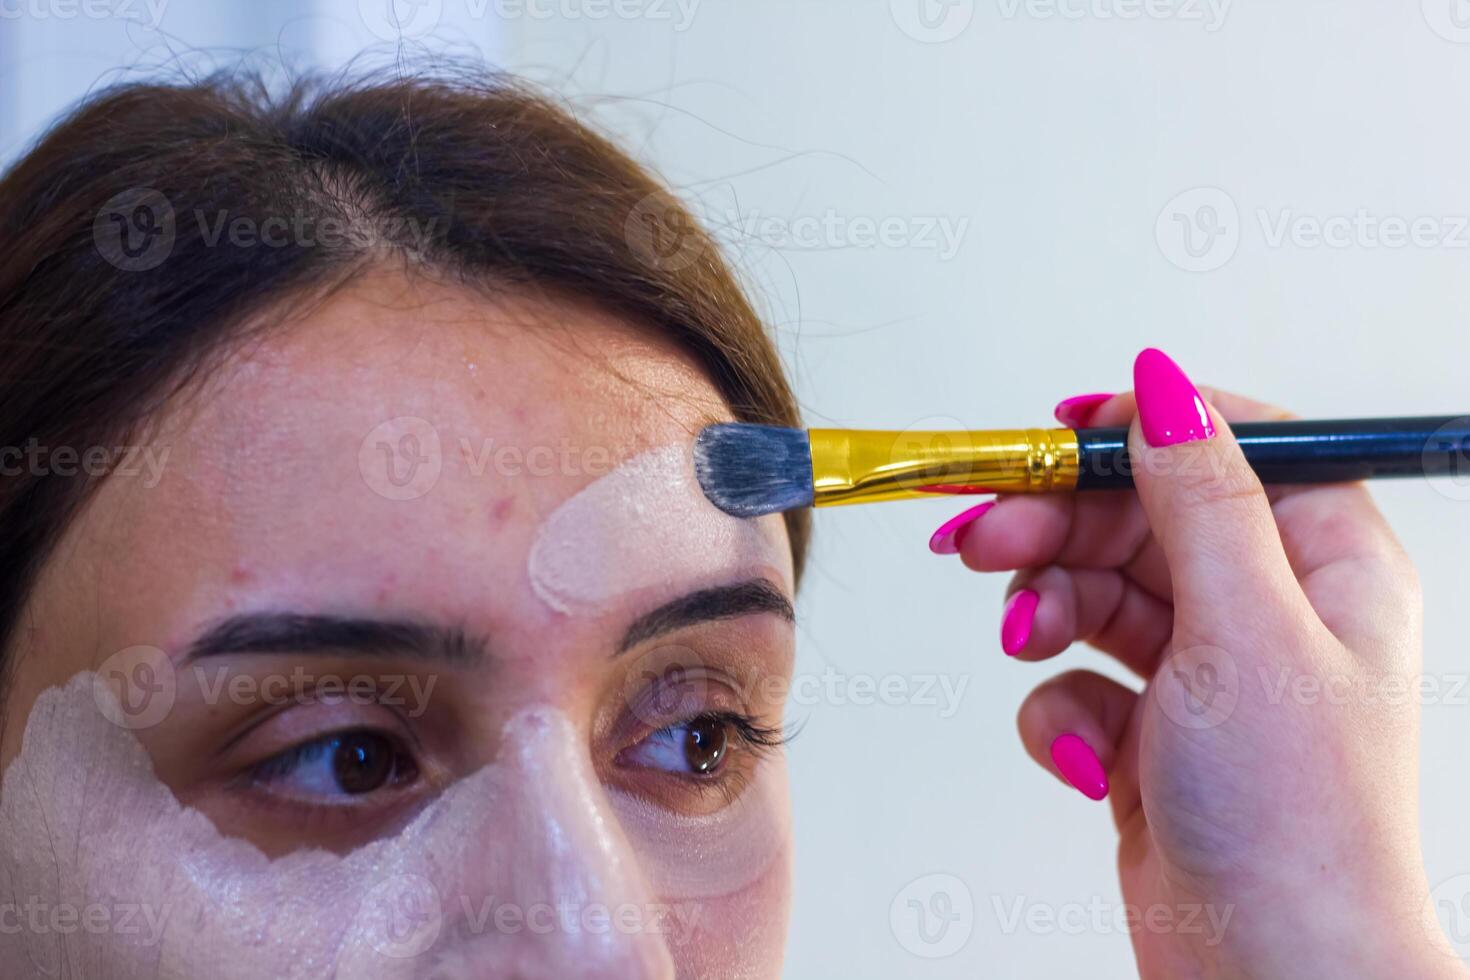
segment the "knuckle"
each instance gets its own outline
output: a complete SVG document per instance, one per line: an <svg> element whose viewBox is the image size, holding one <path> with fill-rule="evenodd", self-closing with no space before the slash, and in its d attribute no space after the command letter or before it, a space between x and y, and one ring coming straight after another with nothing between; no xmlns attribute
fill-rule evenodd
<svg viewBox="0 0 1470 980"><path fill-rule="evenodd" d="M1218 387L1202 385L1199 390L1207 403L1216 408L1223 404L1233 407L1231 411L1223 413L1228 422L1237 422L1286 421L1300 418L1297 414L1273 404L1263 402Z"/></svg>
<svg viewBox="0 0 1470 980"><path fill-rule="evenodd" d="M1406 552L1399 548L1396 566L1396 582L1404 598L1416 606L1422 603L1423 591L1421 576L1416 565Z"/></svg>
<svg viewBox="0 0 1470 980"><path fill-rule="evenodd" d="M1264 490L1260 481L1242 458L1224 458L1220 455L1203 449L1196 453L1191 453L1174 468L1172 478L1178 491L1191 497L1196 504L1232 504L1244 502L1254 503L1264 499Z"/></svg>

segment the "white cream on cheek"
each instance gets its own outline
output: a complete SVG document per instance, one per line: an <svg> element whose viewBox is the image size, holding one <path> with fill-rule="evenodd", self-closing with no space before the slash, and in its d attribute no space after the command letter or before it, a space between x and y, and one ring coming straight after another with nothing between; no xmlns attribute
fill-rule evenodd
<svg viewBox="0 0 1470 980"><path fill-rule="evenodd" d="M246 841L221 836L205 816L182 805L154 776L147 752L131 733L108 722L98 707L92 673L85 672L39 696L29 717L22 747L0 784L0 917L0 956L9 977L211 978L403 977L673 977L673 957L706 961L715 948L746 957L780 951L740 949L720 897L785 871L785 808L761 794L780 791L758 777L726 815L690 820L619 798L613 822L585 752L584 738L563 714L544 705L524 709L506 723L500 760L448 788L400 833L341 856L314 849L271 860ZM747 975L725 955L709 975ZM622 913L632 929L609 924Z"/></svg>

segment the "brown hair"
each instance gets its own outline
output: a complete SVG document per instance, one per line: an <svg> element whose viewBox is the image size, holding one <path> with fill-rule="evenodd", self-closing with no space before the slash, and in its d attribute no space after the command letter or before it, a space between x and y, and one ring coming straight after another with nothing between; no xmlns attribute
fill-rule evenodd
<svg viewBox="0 0 1470 980"><path fill-rule="evenodd" d="M741 421L797 426L798 411L775 348L714 243L682 206L631 158L548 100L501 76L425 77L333 85L307 79L276 98L255 78L223 75L182 85L131 84L100 92L62 119L0 181L0 222L11 231L0 266L0 446L103 447L124 444L249 314L291 295L343 281L375 258L396 254L467 282L535 285L585 298L669 337L695 357ZM0 640L10 639L40 566L96 480L11 467L0 473ZM174 216L198 213L248 218L262 235L285 215L303 227L274 247L254 247ZM792 511L786 521L799 574L810 527L805 511Z"/></svg>

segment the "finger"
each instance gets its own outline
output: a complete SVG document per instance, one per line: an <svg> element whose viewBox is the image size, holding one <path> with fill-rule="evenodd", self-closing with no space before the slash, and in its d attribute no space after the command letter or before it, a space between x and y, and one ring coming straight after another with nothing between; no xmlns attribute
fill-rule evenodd
<svg viewBox="0 0 1470 980"><path fill-rule="evenodd" d="M1097 673L1079 670L1065 673L1040 684L1025 700L1018 712L1017 725L1025 750L1041 766L1091 799L1100 800L1113 792L1115 812L1130 812L1137 804L1136 781L1130 778L1109 780L1109 774L1126 774L1131 767L1120 765L1118 747L1123 740L1139 694Z"/></svg>
<svg viewBox="0 0 1470 980"><path fill-rule="evenodd" d="M1067 398L1058 403L1053 410L1054 417L1062 425L1073 429L1084 428L1090 425L1099 408L1117 396L1111 393L1089 393Z"/></svg>
<svg viewBox="0 0 1470 980"><path fill-rule="evenodd" d="M1134 558L1150 534L1146 518L1134 495L1126 493L1090 493L1084 494L1009 495L997 499L996 506L970 527L959 541L959 552L965 564L976 571L1000 571L1055 563L1094 568L1119 568Z"/></svg>
<svg viewBox="0 0 1470 980"><path fill-rule="evenodd" d="M1292 419L1298 417L1281 407L1211 386L1201 385L1198 392L1216 412L1232 425L1244 422L1272 422ZM1096 409L1094 417L1090 423L1091 427L1113 427L1130 425L1137 413L1136 393L1129 391L1117 395ZM1273 501L1300 488L1279 486L1267 486L1267 498Z"/></svg>
<svg viewBox="0 0 1470 980"><path fill-rule="evenodd" d="M1161 351L1148 348L1135 361L1135 392L1139 410L1128 439L1136 492L1169 565L1177 624L1185 623L1199 635L1174 640L1203 643L1211 637L1238 633L1244 621L1288 635L1310 611L1288 560L1266 494L1225 421L1212 411L1181 369Z"/></svg>
<svg viewBox="0 0 1470 980"><path fill-rule="evenodd" d="M1030 592L1036 596L1035 602L1007 601L1001 632L1004 652L1020 660L1039 661L1058 655L1075 641L1084 641L1110 655L1143 678L1151 677L1172 631L1173 611L1170 605L1147 592L1123 574L1113 570L1069 569L1057 565L1018 574L1008 588L1008 597ZM1030 623L1014 620L1030 612Z"/></svg>
<svg viewBox="0 0 1470 980"><path fill-rule="evenodd" d="M972 516L963 534L953 539L965 564L976 571L1001 571L1052 564L1092 568L1123 568L1150 593L1167 600L1171 587L1163 554L1152 543L1147 519L1134 493L1101 493L1001 496L980 515ZM1228 421L1272 421L1292 417L1284 409L1218 389L1202 388L1202 393ZM1097 427L1127 425L1137 412L1133 392L1125 392L1090 407L1088 424Z"/></svg>
<svg viewBox="0 0 1470 980"><path fill-rule="evenodd" d="M1363 484L1340 484L1301 489L1275 504L1275 512L1285 551L1306 596L1322 623L1348 647L1358 652L1416 650L1422 613L1417 572L1406 552Z"/></svg>
<svg viewBox="0 0 1470 980"><path fill-rule="evenodd" d="M1287 559L1304 593L1322 623L1349 647L1360 650L1404 647L1403 639L1417 636L1421 619L1417 574L1410 559L1363 483L1344 484L1268 486L1266 490ZM1202 386L1201 395L1229 422L1282 421L1298 417L1284 409L1222 390Z"/></svg>

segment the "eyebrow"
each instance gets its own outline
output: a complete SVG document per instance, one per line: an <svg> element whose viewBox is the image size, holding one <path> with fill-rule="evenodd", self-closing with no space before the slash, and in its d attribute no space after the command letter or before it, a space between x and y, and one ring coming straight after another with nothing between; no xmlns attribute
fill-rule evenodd
<svg viewBox="0 0 1470 980"><path fill-rule="evenodd" d="M237 654L271 653L288 654L354 653L372 657L405 656L415 660L436 661L455 666L472 666L484 659L485 641L457 628L437 626L409 620L390 620L281 612L264 612L230 616L210 628L189 646L184 663L207 657Z"/></svg>
<svg viewBox="0 0 1470 980"><path fill-rule="evenodd" d="M765 613L775 614L788 622L795 622L794 610L790 601L778 587L764 578L757 578L730 585L709 588L687 594L653 610L634 621L625 632L617 648L619 654L660 635L697 623L731 619L749 615Z"/></svg>
<svg viewBox="0 0 1470 980"><path fill-rule="evenodd" d="M358 617L272 611L233 615L214 624L189 645L183 663L211 657L247 654L354 654L370 657L398 656L462 667L474 666L485 660L487 640L456 627L447 627L404 619L386 620ZM794 623L794 608L783 592L770 581L760 578L688 593L639 617L625 631L616 649L617 655L655 637L690 625L764 613L773 614Z"/></svg>

